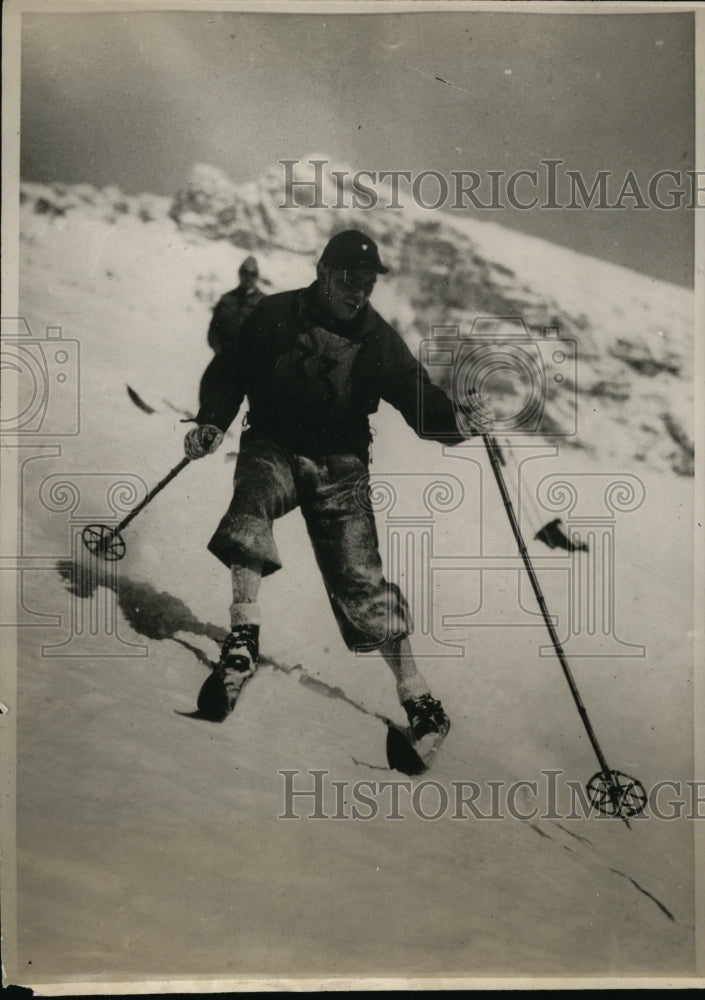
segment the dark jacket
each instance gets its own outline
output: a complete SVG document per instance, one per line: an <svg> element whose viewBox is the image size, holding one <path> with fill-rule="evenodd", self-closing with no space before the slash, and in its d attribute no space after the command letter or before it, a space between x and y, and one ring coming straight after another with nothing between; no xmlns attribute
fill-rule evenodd
<svg viewBox="0 0 705 1000"><path fill-rule="evenodd" d="M221 297L214 308L207 335L207 343L218 354L259 302L264 298L264 293L256 287L246 289L241 285Z"/></svg>
<svg viewBox="0 0 705 1000"><path fill-rule="evenodd" d="M241 326L236 338L212 359L201 380L198 424L213 424L225 431L234 419L246 395L249 402L248 421L254 432L267 435L296 453L311 455L355 453L366 458L370 441L369 414L376 412L381 399L398 409L417 434L453 445L465 439L457 430L453 406L443 390L434 384L396 331L368 304L354 321L345 324L320 307L315 281L310 287L266 297Z"/></svg>

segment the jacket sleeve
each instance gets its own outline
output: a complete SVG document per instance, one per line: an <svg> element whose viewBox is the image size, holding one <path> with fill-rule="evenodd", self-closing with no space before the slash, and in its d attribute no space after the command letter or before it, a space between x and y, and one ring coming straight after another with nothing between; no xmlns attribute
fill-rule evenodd
<svg viewBox="0 0 705 1000"><path fill-rule="evenodd" d="M443 389L432 382L424 366L415 358L402 338L393 328L385 324L381 369L381 397L400 411L406 421L420 437L432 439L450 445L458 444L468 438L458 428L453 404Z"/></svg>
<svg viewBox="0 0 705 1000"><path fill-rule="evenodd" d="M202 376L199 392L199 410L195 419L199 425L213 424L225 432L235 418L244 400L246 376L250 355L248 344L253 343L252 338L257 333L256 318L254 312L241 326L236 336L230 337L219 352L213 357Z"/></svg>
<svg viewBox="0 0 705 1000"><path fill-rule="evenodd" d="M215 306L209 326L207 336L208 345L217 353L222 349L227 340L227 335L231 325L236 321L236 312L224 296Z"/></svg>

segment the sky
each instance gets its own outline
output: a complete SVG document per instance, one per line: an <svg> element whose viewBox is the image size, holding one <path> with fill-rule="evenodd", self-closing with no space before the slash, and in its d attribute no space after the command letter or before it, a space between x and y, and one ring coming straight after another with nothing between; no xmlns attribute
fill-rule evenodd
<svg viewBox="0 0 705 1000"><path fill-rule="evenodd" d="M489 171L541 170L541 159L561 159L561 170L579 170L589 188L600 170L612 171L609 200L613 202L630 170L643 188L658 170L688 171L694 169L694 18L690 13L563 14L465 10L450 13L280 14L198 10L193 12L115 11L110 12L31 14L23 15L22 55L21 174L25 180L116 185L128 193L175 194L197 162L213 163L236 182L251 180L283 159L304 160L315 151L357 170L434 170L449 179L454 171L476 171L483 179L481 201L489 203ZM501 197L501 209L464 208L467 212L682 285L692 283L692 209L662 210L651 203L638 210L628 198L622 210L517 209ZM518 187L522 198L530 199L530 188Z"/></svg>

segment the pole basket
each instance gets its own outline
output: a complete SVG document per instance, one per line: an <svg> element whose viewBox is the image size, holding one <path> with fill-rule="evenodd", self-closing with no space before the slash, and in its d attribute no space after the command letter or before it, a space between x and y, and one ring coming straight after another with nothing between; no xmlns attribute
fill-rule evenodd
<svg viewBox="0 0 705 1000"><path fill-rule="evenodd" d="M101 524L90 524L85 526L82 532L82 540L87 549L93 554L109 561L121 560L124 556L126 551L126 546L120 532L151 502L154 497L190 463L190 458L184 457L168 474L149 491L141 502L129 512L127 516L116 525L112 527Z"/></svg>
<svg viewBox="0 0 705 1000"><path fill-rule="evenodd" d="M98 524L92 524L84 527L82 531L82 540L87 549L93 554L99 556L108 561L118 561L124 557L126 550L125 543L119 531L106 525Z"/></svg>
<svg viewBox="0 0 705 1000"><path fill-rule="evenodd" d="M597 772L588 782L587 787L591 803L598 811L607 815L627 820L644 812L647 800L646 791L639 780L631 777L618 770Z"/></svg>

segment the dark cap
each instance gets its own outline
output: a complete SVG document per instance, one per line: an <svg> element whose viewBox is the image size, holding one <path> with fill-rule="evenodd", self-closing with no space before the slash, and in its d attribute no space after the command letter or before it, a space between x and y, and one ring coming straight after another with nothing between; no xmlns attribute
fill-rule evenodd
<svg viewBox="0 0 705 1000"><path fill-rule="evenodd" d="M358 230L346 230L332 237L326 246L319 261L329 267L342 267L346 268L361 267L368 267L381 274L387 274L389 269L381 264L376 243L368 236Z"/></svg>
<svg viewBox="0 0 705 1000"><path fill-rule="evenodd" d="M244 260L240 266L239 271L240 274L245 273L255 276L259 274L257 261L255 257L250 255Z"/></svg>

